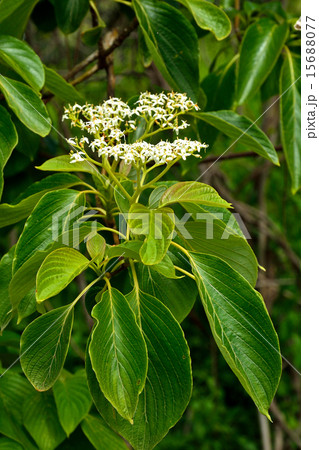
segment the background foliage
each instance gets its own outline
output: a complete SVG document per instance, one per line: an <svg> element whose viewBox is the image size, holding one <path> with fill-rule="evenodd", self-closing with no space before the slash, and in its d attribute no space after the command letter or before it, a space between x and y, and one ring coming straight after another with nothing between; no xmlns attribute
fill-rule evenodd
<svg viewBox="0 0 319 450"><path fill-rule="evenodd" d="M260 272L257 287L263 295L279 336L283 356L300 370L299 307L300 199L298 191L300 184L300 140L299 81L279 102L273 103L299 76L300 33L293 28L300 12L299 2L245 2L226 0L219 4L198 0L156 2L152 0L133 0L133 9L129 2L74 0L1 0L0 5L0 143L5 150L0 155L0 187L4 178L3 204L17 204L26 194L26 188L46 175L35 168L51 157L68 153L69 149L64 137L70 137L70 129L61 119L64 104L78 102L99 103L108 96L117 96L127 100L145 90L158 91L173 89L186 93L199 102L202 112L227 110L227 114L207 114L197 125L194 121L193 135L210 145L205 160L183 163L166 178L195 179L202 173L202 180L215 187L225 199L233 203L252 236L251 244L266 273ZM271 413L275 425L269 425L261 417L217 350L202 308L197 302L183 325L192 356L194 387L192 399L184 416L157 448L183 448L220 449L229 448L258 449L268 441L267 430L275 450L298 448L300 384L299 374L284 360L282 380ZM0 448L27 448L32 438L40 448L104 447L99 432L104 425L91 415L78 424L92 406L84 401L73 424L65 432L71 436L61 444L65 435L54 413L54 400L68 388L69 372L49 393L39 394L22 378L20 366L16 364L10 369L11 377L0 377L0 403L4 405L0 417ZM83 368L84 347L91 325L83 307L75 311L74 332L66 368L72 374ZM13 364L19 353L20 334L30 320L26 311L21 310L19 323L11 322L0 336L0 351L3 370ZM256 143L256 135L234 142L248 124L240 121L234 111L254 122L271 138L279 154L280 168L257 155L263 152ZM0 244L4 255L15 242L23 227L23 222L2 228ZM87 281L81 276L63 292L74 299ZM8 273L0 272L1 296L6 295ZM86 389L79 371L77 394ZM7 218L11 208L4 205L0 215ZM28 412L22 421L21 403ZM56 304L65 304L61 294Z"/></svg>

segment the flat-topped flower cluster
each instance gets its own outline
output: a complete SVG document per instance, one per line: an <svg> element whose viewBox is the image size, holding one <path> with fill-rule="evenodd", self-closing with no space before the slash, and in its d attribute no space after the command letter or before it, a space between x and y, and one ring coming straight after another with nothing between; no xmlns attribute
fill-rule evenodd
<svg viewBox="0 0 319 450"><path fill-rule="evenodd" d="M141 94L132 107L118 98L111 98L96 106L90 104L80 105L76 104L65 109L64 119L71 119L71 126L77 127L93 136L93 140L86 137L68 139L69 144L76 148L78 152L71 152L71 162L84 160L87 156L87 148L101 156L113 157L116 161L120 159L128 163L138 164L152 161L156 164L163 164L192 155L199 156L198 153L207 146L199 142L186 139L176 139L172 142L162 141L154 145L144 140L162 130L173 130L177 135L181 129L186 129L189 125L185 120L180 120L179 116L193 110L197 111L199 107L184 94L171 92L167 93L153 94L146 92ZM133 143L126 143L127 136L136 130L142 122L144 134Z"/></svg>

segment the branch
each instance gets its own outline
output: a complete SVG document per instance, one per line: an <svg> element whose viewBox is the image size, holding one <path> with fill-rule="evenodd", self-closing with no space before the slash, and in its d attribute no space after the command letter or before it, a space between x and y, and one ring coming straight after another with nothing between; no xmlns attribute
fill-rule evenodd
<svg viewBox="0 0 319 450"><path fill-rule="evenodd" d="M278 406L274 400L270 407L270 411L274 414L275 420L282 429L289 437L298 447L299 448L301 448L301 442L300 437L295 431L290 428L289 427L282 412L280 410Z"/></svg>
<svg viewBox="0 0 319 450"><path fill-rule="evenodd" d="M260 155L253 151L248 151L250 152L232 153L226 154L218 156L219 155L209 157L204 159L200 161L200 164L207 163L211 163L219 161L229 160L247 157L260 157ZM281 145L274 148L277 152L281 152L283 150Z"/></svg>
<svg viewBox="0 0 319 450"><path fill-rule="evenodd" d="M67 81L71 79L79 72L86 68L90 64L95 61L99 59L100 56L103 56L105 58L109 55L124 42L124 41L131 33L133 31L138 27L138 22L135 17L130 24L126 27L123 30L110 46L104 50L102 55L99 55L99 51L97 50L92 53L82 61L79 63L64 77Z"/></svg>

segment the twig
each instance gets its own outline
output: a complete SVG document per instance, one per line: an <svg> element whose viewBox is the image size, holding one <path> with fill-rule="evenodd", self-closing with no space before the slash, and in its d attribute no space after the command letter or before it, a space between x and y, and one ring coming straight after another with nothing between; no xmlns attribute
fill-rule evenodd
<svg viewBox="0 0 319 450"><path fill-rule="evenodd" d="M71 84L74 86L80 83L89 78L94 74L100 69L98 65L99 64L96 64L83 74L72 81Z"/></svg>
<svg viewBox="0 0 319 450"><path fill-rule="evenodd" d="M214 156L211 156L200 161L200 164L207 163L212 163L218 161L230 160L235 159L247 157L260 157L260 155L253 151L248 151L250 152L230 153L219 156L218 155ZM281 152L282 150L282 146L278 146L274 148L277 152Z"/></svg>
<svg viewBox="0 0 319 450"><path fill-rule="evenodd" d="M274 400L270 407L270 411L271 411L275 419L275 420L278 424L294 443L300 448L301 446L301 442L300 437L295 431L290 428L286 422L285 418L283 414Z"/></svg>
<svg viewBox="0 0 319 450"><path fill-rule="evenodd" d="M119 35L109 47L103 51L103 57L105 58L109 55L124 42L124 41L138 26L138 22L135 17L130 24L126 27L123 30ZM96 50L73 68L68 74L64 77L67 81L73 78L77 73L81 71L90 64L95 61L99 59L99 52L100 51Z"/></svg>

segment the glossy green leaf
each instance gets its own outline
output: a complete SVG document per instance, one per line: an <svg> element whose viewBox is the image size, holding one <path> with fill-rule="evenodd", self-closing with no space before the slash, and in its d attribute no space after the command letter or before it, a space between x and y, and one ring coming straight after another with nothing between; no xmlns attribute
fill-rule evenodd
<svg viewBox="0 0 319 450"><path fill-rule="evenodd" d="M201 85L207 97L206 111L231 110L233 105L235 95L236 83L236 70L239 58L239 54L236 54L227 64L217 71L209 74L203 81ZM228 95L224 95L226 91ZM206 126L206 124L201 124Z"/></svg>
<svg viewBox="0 0 319 450"><path fill-rule="evenodd" d="M84 44L89 46L93 46L97 45L99 40L101 37L102 33L105 28L105 24L103 25L99 25L91 28L81 33L81 39Z"/></svg>
<svg viewBox="0 0 319 450"><path fill-rule="evenodd" d="M23 412L21 406L24 402L28 396L34 392L33 388L28 381L24 376L14 372L12 372L0 377L0 396L6 409L12 417L17 423L22 424L23 422Z"/></svg>
<svg viewBox="0 0 319 450"><path fill-rule="evenodd" d="M16 223L26 218L31 212L40 199L48 192L54 190L71 187L82 183L81 179L74 175L66 173L67 174L55 174L45 178L33 184L23 192L23 195L18 198L16 204L0 204L0 228Z"/></svg>
<svg viewBox="0 0 319 450"><path fill-rule="evenodd" d="M31 290L36 288L36 275L38 270L46 256L56 247L51 247L44 251L38 251L31 256L14 274L10 283L9 288L10 299L12 306L14 310L18 307L20 303L24 298Z"/></svg>
<svg viewBox="0 0 319 450"><path fill-rule="evenodd" d="M38 250L24 262L22 266L17 270L13 276L9 287L10 299L14 309L15 309L32 288L36 289L36 275L44 259L55 249L62 247L71 243L76 247L86 238L91 235L95 231L92 231L92 223L88 221L88 222L76 224L73 223L69 230L63 232L58 236L56 241L48 243L46 250ZM100 228L98 226L95 232Z"/></svg>
<svg viewBox="0 0 319 450"><path fill-rule="evenodd" d="M15 80L10 79L0 75L0 88L9 106L25 126L42 137L47 135L51 129L51 120L43 103L37 94L29 87L25 84Z"/></svg>
<svg viewBox="0 0 319 450"><path fill-rule="evenodd" d="M86 244L89 255L96 264L100 264L104 258L105 253L106 249L106 242L104 238L100 235L96 234L87 240Z"/></svg>
<svg viewBox="0 0 319 450"><path fill-rule="evenodd" d="M85 372L82 370L74 374L69 373L64 369L53 387L53 392L57 409L59 420L68 437L73 432L83 419L89 412L92 402L87 383Z"/></svg>
<svg viewBox="0 0 319 450"><path fill-rule="evenodd" d="M4 255L0 261L0 315L0 335L9 322L11 318L10 312L12 308L11 301L10 303L9 287L12 276L12 270L13 258L15 250L13 246L8 253Z"/></svg>
<svg viewBox="0 0 319 450"><path fill-rule="evenodd" d="M50 311L36 319L26 327L21 337L20 359L22 368L26 376L32 385L39 391L45 391L51 388L58 378L62 370L68 350L73 323L73 303Z"/></svg>
<svg viewBox="0 0 319 450"><path fill-rule="evenodd" d="M205 218L204 220L214 223L215 220L220 220L224 223L225 229L227 233L246 238L244 233L236 219L235 215L231 213L228 209L223 208L213 207L207 205L192 203L182 203L182 205L186 211L190 213L192 218L195 220L199 220ZM241 225L244 226L243 222ZM249 230L244 230L247 232ZM201 215L204 214L204 216Z"/></svg>
<svg viewBox="0 0 319 450"><path fill-rule="evenodd" d="M231 23L227 15L222 9L215 5L211 2L206 0L177 0L182 4L191 12L198 26L203 29L211 31L215 36L217 40L221 40L226 38L230 34L231 30Z"/></svg>
<svg viewBox="0 0 319 450"><path fill-rule="evenodd" d="M151 266L153 270L157 271L158 272L168 278L174 279L178 279L182 277L177 275L176 274L176 273L174 265L172 261L172 260L168 254L166 254L162 260L157 264Z"/></svg>
<svg viewBox="0 0 319 450"><path fill-rule="evenodd" d="M114 187L114 196L116 203L119 208L120 211L124 214L128 213L128 212L130 208L130 203L127 197L122 193L118 187ZM125 181L121 183L124 188L129 195L133 195L134 191L134 184L133 182L129 180L125 180Z"/></svg>
<svg viewBox="0 0 319 450"><path fill-rule="evenodd" d="M187 181L185 182L179 182L168 188L164 193L161 198L160 203L161 206L165 206L174 203L187 203L187 202L203 204L227 208L232 206L226 201L222 199L214 188L206 184L194 181Z"/></svg>
<svg viewBox="0 0 319 450"><path fill-rule="evenodd" d="M269 418L268 410L277 389L281 374L281 359L278 338L262 298L241 275L220 259L214 256L196 253L192 252L190 260L199 290L200 296L216 342L225 359L247 392L252 398L260 412Z"/></svg>
<svg viewBox="0 0 319 450"><path fill-rule="evenodd" d="M195 282L186 276L180 279L172 279L168 278L158 271L152 266L147 266L143 264L138 264L137 269L138 280L141 290L157 298L169 309L176 319L180 322L188 315L192 308L196 299L198 292ZM189 271L189 265L181 255L173 249L174 253L169 250L167 254L171 259L175 265Z"/></svg>
<svg viewBox="0 0 319 450"><path fill-rule="evenodd" d="M17 442L13 440L8 438L3 437L1 438L0 439L0 450L23 450L23 446Z"/></svg>
<svg viewBox="0 0 319 450"><path fill-rule="evenodd" d="M145 342L141 331L137 324L134 314L123 294L113 288L104 293L100 301L92 310L92 316L97 323L93 331L89 351L92 365L104 396L108 399L120 415L132 423L140 394L144 387L147 370L147 352Z"/></svg>
<svg viewBox="0 0 319 450"><path fill-rule="evenodd" d="M253 151L279 166L279 162L277 154L273 145L269 139L263 131L247 117L240 115L233 111L217 111L215 112L196 113L196 117L201 120L202 120L216 128L227 136L234 140L229 147L229 149L234 146L237 142L248 147L248 149Z"/></svg>
<svg viewBox="0 0 319 450"><path fill-rule="evenodd" d="M134 240L130 240L132 241L124 242L121 244L113 246L110 246L107 252L107 256L110 258L119 257L127 258L131 258L135 260L140 260L139 252L141 247L143 243L142 241Z"/></svg>
<svg viewBox="0 0 319 450"><path fill-rule="evenodd" d="M139 56L141 59L143 63L144 68L148 68L151 65L152 61L152 56L148 47L147 46L143 32L139 26L138 31L138 48Z"/></svg>
<svg viewBox="0 0 319 450"><path fill-rule="evenodd" d="M6 35L0 35L0 59L22 77L30 86L36 90L40 90L44 84L44 69L41 61L37 54L24 42L14 37Z"/></svg>
<svg viewBox="0 0 319 450"><path fill-rule="evenodd" d="M43 262L37 274L36 283L36 298L39 303L56 295L64 289L72 280L86 269L90 263L90 261L78 251L72 248L59 248L48 255Z"/></svg>
<svg viewBox="0 0 319 450"><path fill-rule="evenodd" d="M58 236L63 232L68 230L77 217L83 214L82 208L85 200L84 195L77 191L73 190L57 190L45 194L40 200L27 220L22 233L17 244L16 248L13 271L15 272L34 254L38 251L46 249L49 245L58 240Z"/></svg>
<svg viewBox="0 0 319 450"><path fill-rule="evenodd" d="M57 22L60 29L66 34L72 33L78 29L89 8L89 0L68 0L67 2L64 0L54 0L55 9Z"/></svg>
<svg viewBox="0 0 319 450"><path fill-rule="evenodd" d="M10 115L6 109L0 105L0 198L1 198L3 187L3 171L4 167L8 160L13 150L18 142L18 137L16 129L11 119Z"/></svg>
<svg viewBox="0 0 319 450"><path fill-rule="evenodd" d="M192 99L196 101L199 89L198 52L198 45L196 32L190 23L181 12L167 3L154 0L133 0L133 6L148 47L155 63L170 86L180 92L186 92Z"/></svg>
<svg viewBox="0 0 319 450"><path fill-rule="evenodd" d="M56 408L52 392L46 393L33 392L35 393L27 399L23 405L24 419L24 425L36 443L39 449L44 450L53 450L65 440L66 436L59 422Z"/></svg>
<svg viewBox="0 0 319 450"><path fill-rule="evenodd" d="M71 104L80 102L84 102L82 94L73 86L69 83L60 75L54 70L48 67L44 66L45 74L45 87L53 94L64 101L71 103Z"/></svg>
<svg viewBox="0 0 319 450"><path fill-rule="evenodd" d="M151 208L155 208L159 207L160 201L161 198L165 191L166 191L167 187L162 185L155 188L151 193L149 197L149 207Z"/></svg>
<svg viewBox="0 0 319 450"><path fill-rule="evenodd" d="M158 263L162 260L166 253L170 244L174 227L174 214L172 209L166 208L150 209L143 205L139 204L133 204L129 211L128 220L128 224L132 233L138 235L144 235L145 237L144 243L140 249L140 256L143 263L147 265L153 265Z"/></svg>
<svg viewBox="0 0 319 450"><path fill-rule="evenodd" d="M273 21L267 18L263 18L258 20L248 27L241 44L237 81L237 100L238 104L242 104L251 96L257 92L270 73L276 62L280 54L287 37L288 27L286 22L280 25Z"/></svg>
<svg viewBox="0 0 319 450"><path fill-rule="evenodd" d="M0 3L0 28L2 34L7 34L21 38L31 13L34 7L40 0L2 0Z"/></svg>
<svg viewBox="0 0 319 450"><path fill-rule="evenodd" d="M70 162L70 155L62 155L48 160L44 162L41 166L35 167L38 169L44 171L67 172L86 172L95 175L98 173L98 169L92 164L87 161L80 161L73 163Z"/></svg>
<svg viewBox="0 0 319 450"><path fill-rule="evenodd" d="M220 220L209 221L209 219L205 221L188 221L185 225L185 229L190 234L185 236L181 233L178 233L186 248L196 252L210 254L220 258L231 266L235 270L239 273L253 286L256 284L258 272L258 263L255 255L248 243L244 238L230 234L227 230L227 226Z"/></svg>
<svg viewBox="0 0 319 450"><path fill-rule="evenodd" d="M17 443L21 444L23 449L30 450L35 450L36 448L31 442L21 425L17 420L17 418L12 415L11 407L5 401L1 391L0 396L0 408L1 412L0 417L0 434L12 439Z"/></svg>
<svg viewBox="0 0 319 450"><path fill-rule="evenodd" d="M18 314L17 324L18 324L25 318L36 312L37 308L37 305L35 287L32 287L29 292L25 295L24 296L19 303L18 306L17 310Z"/></svg>
<svg viewBox="0 0 319 450"><path fill-rule="evenodd" d="M88 357L86 359L86 366L89 388L94 401L98 410L109 426L122 436L135 448L142 450L150 450L156 446L181 417L190 399L192 383L190 358L188 346L181 328L168 309L157 299L140 291L140 300L141 324L147 345L149 364L145 387L140 397L133 424L125 420L118 415L107 400L103 396Z"/></svg>
<svg viewBox="0 0 319 450"><path fill-rule="evenodd" d="M282 67L280 77L280 116L281 134L284 152L291 178L293 193L297 192L300 187L301 181L301 78L301 62L300 57L292 54L288 48L286 48L285 58ZM312 118L315 119L315 111Z"/></svg>
<svg viewBox="0 0 319 450"><path fill-rule="evenodd" d="M104 450L108 449L113 450L127 450L127 447L123 439L111 430L105 423L101 418L90 415L88 415L83 421L81 425L83 431L86 436L94 447L95 449L100 450Z"/></svg>

